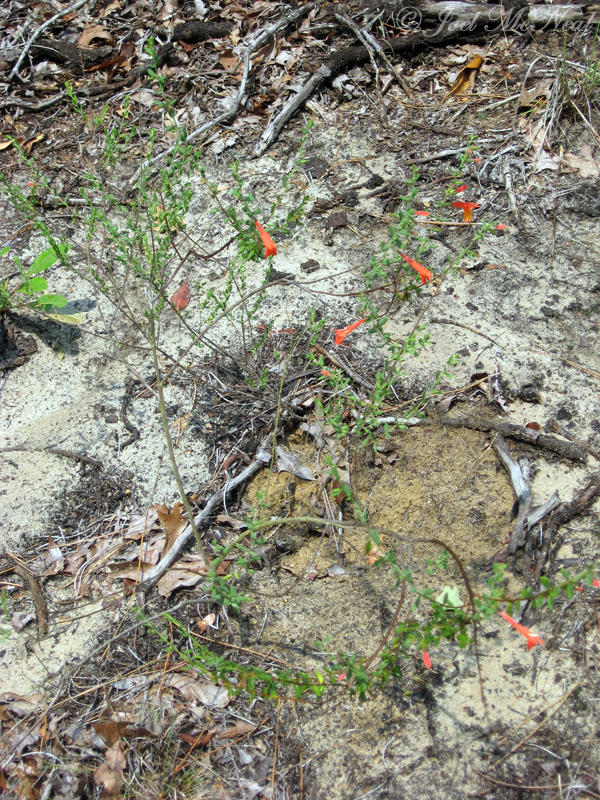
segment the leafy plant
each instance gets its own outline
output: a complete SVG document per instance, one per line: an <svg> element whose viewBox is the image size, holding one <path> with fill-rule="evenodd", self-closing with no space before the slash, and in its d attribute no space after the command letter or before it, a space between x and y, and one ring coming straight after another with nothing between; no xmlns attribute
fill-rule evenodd
<svg viewBox="0 0 600 800"><path fill-rule="evenodd" d="M63 295L47 293L47 279L41 274L51 268L58 260L67 265L67 255L69 251L69 246L65 244L57 244L49 247L37 256L29 267L24 266L17 254L11 253L22 281L10 286L10 280L6 279L0 287L0 312L17 307L25 307L48 314L66 306L68 301ZM6 256L10 251L10 247L5 247L0 252L0 257Z"/></svg>

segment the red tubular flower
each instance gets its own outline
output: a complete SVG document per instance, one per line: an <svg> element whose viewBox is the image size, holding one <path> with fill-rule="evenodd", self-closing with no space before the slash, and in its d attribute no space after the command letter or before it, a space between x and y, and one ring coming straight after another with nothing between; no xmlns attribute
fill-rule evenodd
<svg viewBox="0 0 600 800"><path fill-rule="evenodd" d="M402 253L401 254L402 256L407 262L420 276L423 284L425 284L429 280L433 278L433 273L426 268L418 262Z"/></svg>
<svg viewBox="0 0 600 800"><path fill-rule="evenodd" d="M460 185L462 186L457 187L455 191L457 194L462 192L466 190L467 186L467 184Z"/></svg>
<svg viewBox="0 0 600 800"><path fill-rule="evenodd" d="M265 247L264 257L275 256L277 253L276 245L270 236L260 224L256 219L255 224L259 234L261 240Z"/></svg>
<svg viewBox="0 0 600 800"><path fill-rule="evenodd" d="M522 635L526 638L527 650L529 650L539 644L544 645L544 641L539 636L532 633L528 628L517 622L509 615L505 611L500 612L501 617L517 630Z"/></svg>
<svg viewBox="0 0 600 800"><path fill-rule="evenodd" d="M472 222L472 213L474 208L479 208L479 204L472 202L460 201L456 201L452 203L453 208L454 206L463 210L463 222Z"/></svg>
<svg viewBox="0 0 600 800"><path fill-rule="evenodd" d="M422 657L424 666L425 666L427 670L432 668L432 664L431 659L427 650L424 649L422 653Z"/></svg>
<svg viewBox="0 0 600 800"><path fill-rule="evenodd" d="M346 336L349 334L366 321L367 319L363 318L351 324L345 328L335 330L335 345L341 345Z"/></svg>
<svg viewBox="0 0 600 800"><path fill-rule="evenodd" d="M417 210L415 213L416 216L425 217L426 217L430 216L430 212L429 212L425 210Z"/></svg>

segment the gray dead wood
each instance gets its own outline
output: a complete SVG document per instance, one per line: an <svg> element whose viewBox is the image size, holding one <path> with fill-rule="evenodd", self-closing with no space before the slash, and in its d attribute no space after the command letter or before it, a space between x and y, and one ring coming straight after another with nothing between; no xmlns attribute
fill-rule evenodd
<svg viewBox="0 0 600 800"><path fill-rule="evenodd" d="M205 504L203 508L194 518L194 522L197 529L204 523L217 507L225 504L227 494L246 481L256 472L271 461L271 455L272 435L268 435L259 446L255 459L243 471L233 478L226 482L224 486L212 495ZM151 588L168 570L176 561L184 548L193 536L193 528L189 523L176 540L171 548L158 563L150 569L143 571L139 591L144 592Z"/></svg>
<svg viewBox="0 0 600 800"><path fill-rule="evenodd" d="M483 431L495 431L503 435L523 442L538 447L551 451L571 460L585 462L587 458L587 452L578 445L560 438L516 424L491 420L472 419L462 415L453 417L441 416L439 421L444 425L454 427L463 427Z"/></svg>

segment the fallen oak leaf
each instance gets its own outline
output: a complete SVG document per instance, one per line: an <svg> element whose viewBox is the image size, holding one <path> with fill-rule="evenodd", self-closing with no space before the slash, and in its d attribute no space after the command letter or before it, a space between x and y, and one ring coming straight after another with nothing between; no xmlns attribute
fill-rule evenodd
<svg viewBox="0 0 600 800"><path fill-rule="evenodd" d="M162 686L171 686L181 693L183 697L189 700L196 700L200 702L204 705L220 708L224 708L229 704L230 700L229 692L224 687L220 687L208 681L195 680L192 673L187 673L172 673L165 676L162 681Z"/></svg>
<svg viewBox="0 0 600 800"><path fill-rule="evenodd" d="M186 588L193 587L203 579L208 572L208 568L202 556L197 554L189 554L185 559L178 562L176 566L167 571L162 575L157 584L157 588L160 595L167 598L174 591L180 588Z"/></svg>
<svg viewBox="0 0 600 800"><path fill-rule="evenodd" d="M170 510L163 504L158 504L151 506L151 509L155 509L157 513L159 521L165 533L166 537L165 545L162 554L163 558L172 547L180 534L188 524L187 520L184 516L184 508L182 502L176 502Z"/></svg>

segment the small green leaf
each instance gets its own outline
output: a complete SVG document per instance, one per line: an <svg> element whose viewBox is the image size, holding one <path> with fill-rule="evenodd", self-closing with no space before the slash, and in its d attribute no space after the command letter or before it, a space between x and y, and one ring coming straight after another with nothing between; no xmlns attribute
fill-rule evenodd
<svg viewBox="0 0 600 800"><path fill-rule="evenodd" d="M39 255L38 255L26 273L28 276L37 274L50 268L58 260L59 256L52 247L47 249ZM59 250L60 257L64 257L68 251L69 247L68 245L59 245L57 249Z"/></svg>
<svg viewBox="0 0 600 800"><path fill-rule="evenodd" d="M68 301L64 296L57 294L45 294L36 299L36 305L42 307L50 307L61 308L67 305Z"/></svg>
<svg viewBox="0 0 600 800"><path fill-rule="evenodd" d="M29 295L33 294L37 292L44 291L47 287L47 282L45 278L41 277L35 277L37 278L32 278L26 281L17 288L17 291L22 292Z"/></svg>
<svg viewBox="0 0 600 800"><path fill-rule="evenodd" d="M439 595L435 598L438 603L456 608L461 606L462 604L458 587L445 586Z"/></svg>

